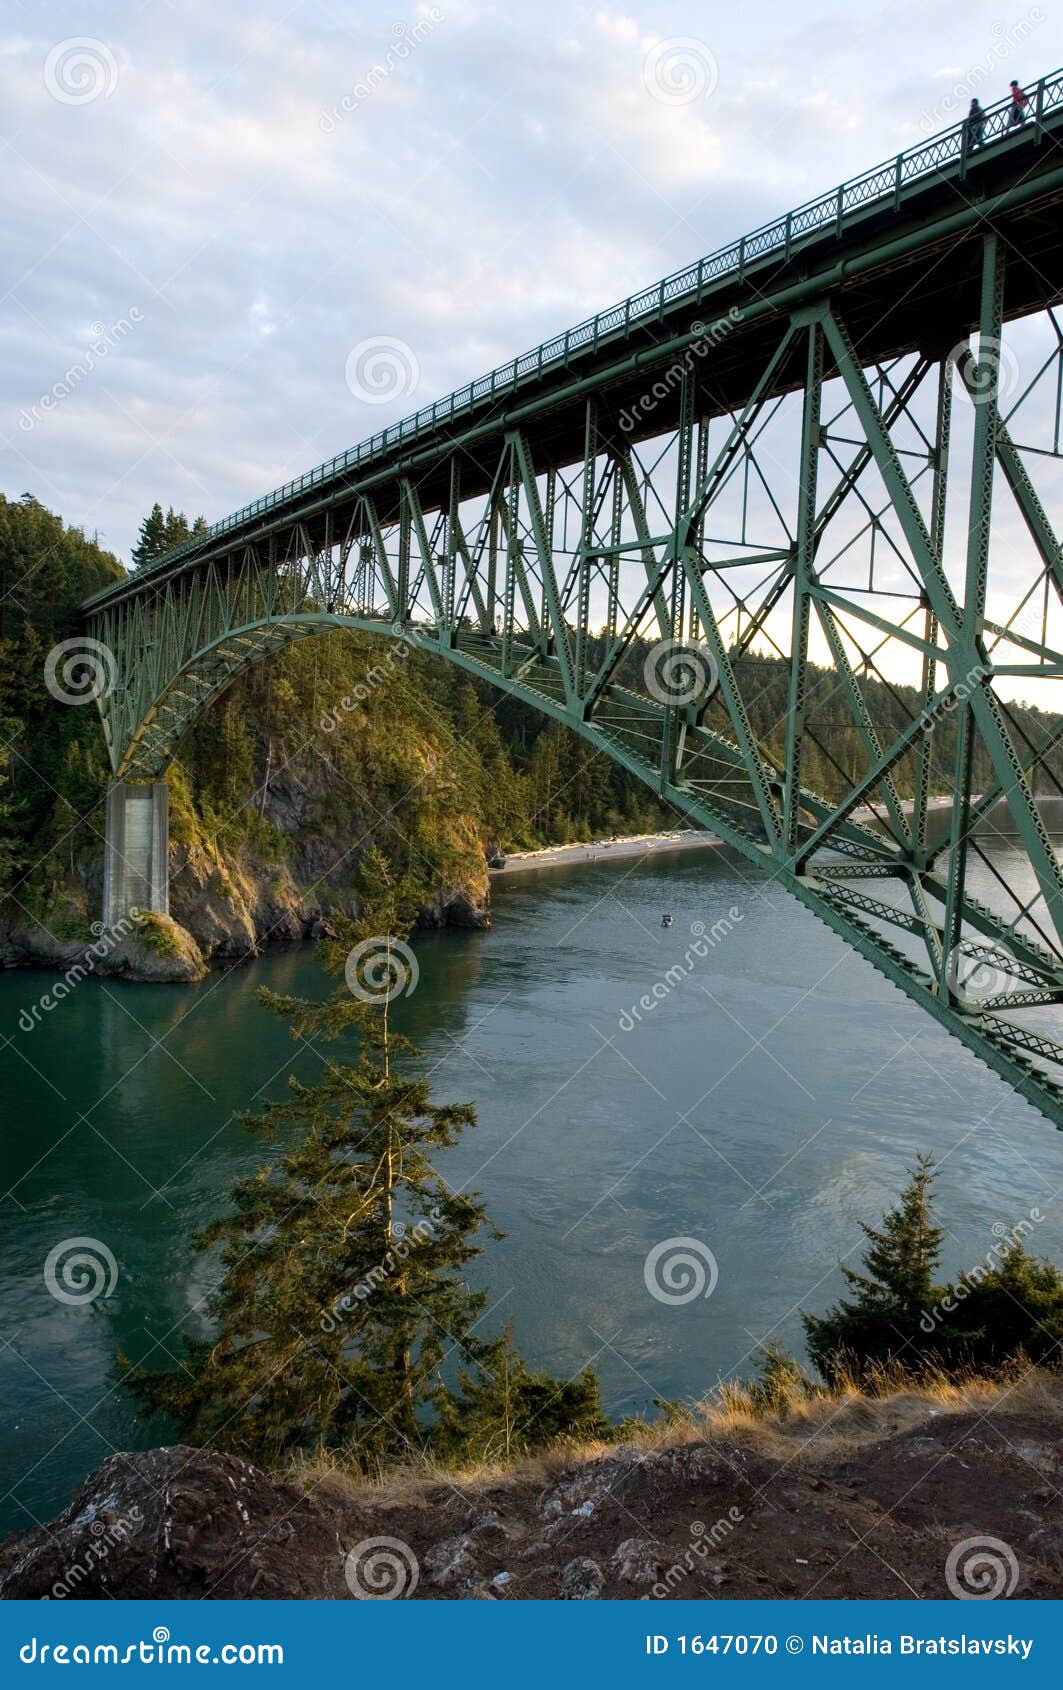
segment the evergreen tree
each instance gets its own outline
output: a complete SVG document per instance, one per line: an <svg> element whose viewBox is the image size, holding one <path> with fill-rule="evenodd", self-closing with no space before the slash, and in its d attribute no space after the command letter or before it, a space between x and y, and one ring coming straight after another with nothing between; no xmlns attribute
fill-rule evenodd
<svg viewBox="0 0 1063 1690"><path fill-rule="evenodd" d="M948 1290L933 1283L944 1232L931 1221L930 1190L934 1176L932 1158L921 1154L896 1207L886 1213L879 1228L860 1222L869 1243L862 1270L841 1269L852 1295L820 1317L801 1314L811 1357L823 1377L831 1379L842 1363L861 1370L870 1365L897 1361L912 1366L928 1348L927 1335L920 1322Z"/></svg>
<svg viewBox="0 0 1063 1690"><path fill-rule="evenodd" d="M429 1423L444 1411L450 1395L441 1370L451 1348L472 1365L489 1351L473 1330L482 1313L486 1294L468 1289L461 1272L480 1251L474 1236L488 1225L481 1201L450 1190L432 1168L431 1155L451 1145L476 1118L470 1104L434 1104L425 1077L406 1074L396 1060L412 1048L389 1027L390 992L380 984L400 968L412 901L410 890L395 884L382 857L374 850L365 860L363 913L331 951L334 965L348 943L368 969L367 1002L343 985L322 1004L262 994L302 1038L328 1038L356 1030L360 1048L354 1065L327 1060L317 1085L290 1080L290 1094L245 1123L269 1141L281 1134L294 1148L234 1188L235 1211L207 1228L195 1241L201 1249L220 1243L223 1277L207 1308L218 1330L208 1342L191 1340L177 1373L151 1374L126 1366L126 1380L147 1408L167 1411L185 1437L271 1464L320 1445L359 1457L406 1454L424 1444Z"/></svg>
<svg viewBox="0 0 1063 1690"><path fill-rule="evenodd" d="M326 951L326 961L350 980L322 1003L262 993L268 1005L290 1021L296 1037L328 1040L353 1031L360 1040L356 1064L328 1061L316 1086L292 1078L288 1095L245 1121L261 1137L294 1144L278 1160L233 1187L234 1211L205 1229L194 1242L201 1249L220 1244L223 1276L206 1307L217 1332L209 1341L190 1339L178 1371L152 1374L120 1360L126 1382L148 1410L167 1412L182 1435L269 1465L322 1447L357 1461L408 1456L431 1444L443 1454L493 1446L496 1435L512 1452L575 1430L588 1436L606 1430L593 1374L566 1383L532 1371L516 1356L509 1332L493 1342L475 1334L487 1297L467 1286L462 1272L481 1251L475 1235L492 1229L479 1199L450 1190L430 1161L476 1121L471 1104L435 1104L424 1076L407 1072L412 1047L389 1026L390 997L410 959L405 937L424 889L395 880L380 852L371 849L362 863L362 914ZM463 1368L460 1399L444 1372L453 1354L452 1374Z"/></svg>
<svg viewBox="0 0 1063 1690"><path fill-rule="evenodd" d="M175 512L172 506L167 509L164 532L165 544L164 550L168 552L182 544L189 538L190 530L188 520L183 512Z"/></svg>
<svg viewBox="0 0 1063 1690"><path fill-rule="evenodd" d="M148 516L142 521L138 542L131 554L133 564L136 569L147 567L195 535L205 532L208 526L201 515L190 525L185 512L177 512L171 505L164 514L160 503L156 502Z"/></svg>
<svg viewBox="0 0 1063 1690"><path fill-rule="evenodd" d="M160 502L156 502L141 524L138 542L131 552L133 566L138 569L145 568L162 556L168 548L166 533L166 522Z"/></svg>
<svg viewBox="0 0 1063 1690"><path fill-rule="evenodd" d="M598 1378L589 1367L571 1380L561 1380L544 1371L531 1369L517 1351L509 1324L498 1339L484 1349L474 1373L462 1373L460 1393L448 1402L435 1440L440 1451L461 1461L511 1460L564 1438L588 1441L606 1438L613 1432L602 1411Z"/></svg>
<svg viewBox="0 0 1063 1690"><path fill-rule="evenodd" d="M947 1290L951 1306L940 1340L947 1348L952 1366L994 1369L1021 1356L1034 1363L1059 1366L1063 1341L1063 1275L1052 1262L1029 1255L1020 1239L1014 1238L996 1264L987 1270L973 1269Z"/></svg>

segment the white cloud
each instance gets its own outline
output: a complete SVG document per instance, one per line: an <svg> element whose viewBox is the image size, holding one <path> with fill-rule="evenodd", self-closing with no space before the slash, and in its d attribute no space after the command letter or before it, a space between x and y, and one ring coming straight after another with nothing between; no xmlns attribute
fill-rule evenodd
<svg viewBox="0 0 1063 1690"><path fill-rule="evenodd" d="M554 0L530 8L439 0L440 19L405 56L389 61L398 25L411 32L433 7L344 0L183 1L180 7L129 0L75 6L61 0L43 14L27 7L0 51L0 162L7 192L0 354L6 417L13 418L63 372L93 322L111 323L137 305L143 323L40 427L0 430L5 491L33 490L70 520L97 526L124 552L154 498L214 518L391 420L385 407L358 406L343 380L347 352L366 335L391 335L413 346L421 369L420 404L880 158L917 135L919 116L940 92L935 70L958 50L956 9L937 0L840 13L827 4L757 0L728 12L685 0L644 0L635 14ZM670 39L704 41L719 71L712 94L680 105L654 98L643 77L647 50ZM119 70L110 96L71 106L48 95L42 66L60 41L98 38ZM974 63L992 44L993 7L975 0L962 17L964 49ZM389 72L326 132L320 122L380 63ZM1035 35L1007 73L1027 77L1042 69ZM905 43L896 68L882 58L882 39Z"/></svg>

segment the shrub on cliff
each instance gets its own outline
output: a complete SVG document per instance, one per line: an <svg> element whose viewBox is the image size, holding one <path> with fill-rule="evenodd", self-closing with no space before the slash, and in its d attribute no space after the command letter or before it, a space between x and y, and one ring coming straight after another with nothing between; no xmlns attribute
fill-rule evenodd
<svg viewBox="0 0 1063 1690"><path fill-rule="evenodd" d="M935 1369L954 1376L1000 1368L1020 1358L1058 1365L1063 1334L1063 1276L1052 1263L1029 1255L1023 1241L1028 1222L1012 1229L1005 1244L995 1243L953 1282L936 1283L943 1232L931 1219L932 1158L921 1155L896 1207L887 1212L879 1228L860 1222L869 1242L861 1271L841 1268L851 1294L821 1316L802 1314L810 1356L821 1376L831 1384L842 1376L868 1379L883 1368L900 1367L912 1373Z"/></svg>

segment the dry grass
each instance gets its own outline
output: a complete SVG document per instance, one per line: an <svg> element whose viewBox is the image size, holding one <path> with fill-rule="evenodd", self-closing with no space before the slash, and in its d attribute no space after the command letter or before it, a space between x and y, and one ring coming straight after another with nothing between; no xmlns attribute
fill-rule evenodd
<svg viewBox="0 0 1063 1690"><path fill-rule="evenodd" d="M767 1412L750 1385L724 1383L707 1401L654 1422L626 1422L622 1432L623 1445L649 1454L686 1444L733 1440L788 1459L836 1454L909 1430L931 1416L974 1411L1013 1415L1048 1410L1063 1414L1063 1375L1017 1363L994 1377L951 1378L931 1371L914 1380L899 1369L883 1369L868 1382L843 1379L830 1388L796 1383L774 1409ZM367 1474L326 1450L296 1463L285 1476L303 1490L327 1488L360 1506L414 1506L440 1485L479 1493L500 1486L541 1490L566 1468L617 1452L618 1443L561 1441L533 1455L446 1466L427 1456L398 1466L378 1466Z"/></svg>

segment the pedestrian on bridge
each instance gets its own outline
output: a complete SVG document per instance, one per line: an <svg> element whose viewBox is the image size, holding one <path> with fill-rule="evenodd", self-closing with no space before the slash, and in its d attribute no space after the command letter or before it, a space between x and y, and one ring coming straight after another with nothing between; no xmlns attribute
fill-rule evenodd
<svg viewBox="0 0 1063 1690"><path fill-rule="evenodd" d="M1010 109L1008 121L1008 129L1020 127L1024 125L1026 117L1026 112L1029 102L1027 94L1013 78L1010 84L1011 99L1012 103Z"/></svg>
<svg viewBox="0 0 1063 1690"><path fill-rule="evenodd" d="M976 97L971 100L970 108L964 123L964 138L967 151L972 151L984 144L984 133L986 121L986 112Z"/></svg>

